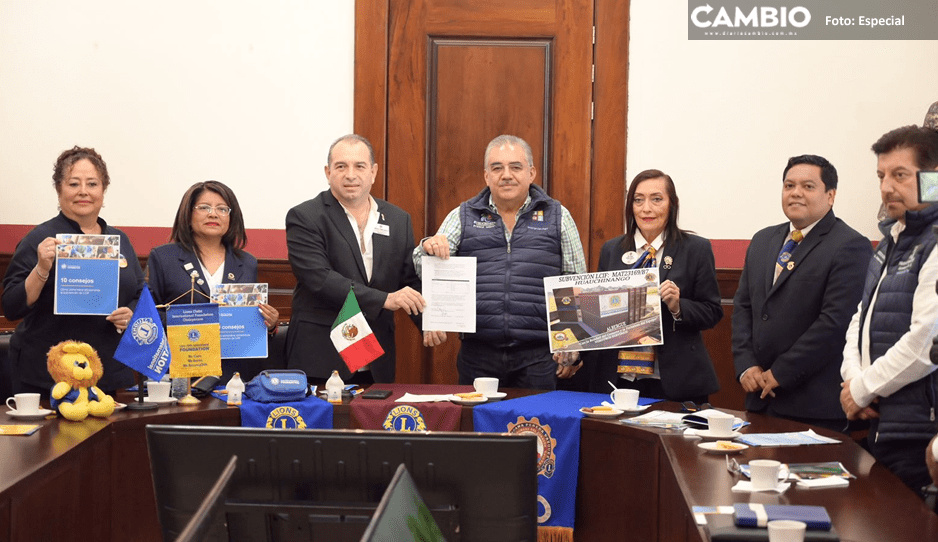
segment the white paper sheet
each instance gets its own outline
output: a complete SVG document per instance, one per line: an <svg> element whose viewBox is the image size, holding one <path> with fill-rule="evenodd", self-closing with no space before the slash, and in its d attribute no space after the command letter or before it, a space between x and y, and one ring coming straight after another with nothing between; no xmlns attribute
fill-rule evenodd
<svg viewBox="0 0 938 542"><path fill-rule="evenodd" d="M430 256L424 256L422 260L422 294L428 303L423 315L423 331L437 331L475 333L476 329L476 257L452 257L446 260Z"/></svg>

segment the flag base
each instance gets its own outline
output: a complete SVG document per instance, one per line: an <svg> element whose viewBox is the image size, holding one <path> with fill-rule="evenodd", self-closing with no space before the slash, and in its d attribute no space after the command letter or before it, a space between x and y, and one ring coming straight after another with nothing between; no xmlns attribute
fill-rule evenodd
<svg viewBox="0 0 938 542"><path fill-rule="evenodd" d="M156 403L139 402L136 400L128 401L126 409L131 410L137 410L141 411L157 409L160 406Z"/></svg>

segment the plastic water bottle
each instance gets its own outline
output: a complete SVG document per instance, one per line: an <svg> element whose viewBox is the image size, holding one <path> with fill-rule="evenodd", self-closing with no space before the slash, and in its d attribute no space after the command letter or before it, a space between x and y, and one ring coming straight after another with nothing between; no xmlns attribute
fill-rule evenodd
<svg viewBox="0 0 938 542"><path fill-rule="evenodd" d="M178 377L171 379L171 396L177 399L181 399L189 394L189 379Z"/></svg>
<svg viewBox="0 0 938 542"><path fill-rule="evenodd" d="M344 387L344 382L339 375L338 371L334 370L325 385L327 393L327 400L331 403L335 403L337 404L342 402L342 391Z"/></svg>

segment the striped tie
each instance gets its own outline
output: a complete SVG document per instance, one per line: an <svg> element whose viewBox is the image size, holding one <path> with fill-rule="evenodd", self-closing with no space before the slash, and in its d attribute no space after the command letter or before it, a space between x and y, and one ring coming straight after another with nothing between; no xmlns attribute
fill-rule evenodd
<svg viewBox="0 0 938 542"><path fill-rule="evenodd" d="M775 275L773 280L773 284L778 278L782 271L787 265L796 246L803 238L803 233L799 230L794 230L791 234L791 238L784 244L777 258L775 269Z"/></svg>
<svg viewBox="0 0 938 542"><path fill-rule="evenodd" d="M646 245L646 249L644 255L644 257L641 261L639 268L650 268L656 266L656 249L650 245Z"/></svg>

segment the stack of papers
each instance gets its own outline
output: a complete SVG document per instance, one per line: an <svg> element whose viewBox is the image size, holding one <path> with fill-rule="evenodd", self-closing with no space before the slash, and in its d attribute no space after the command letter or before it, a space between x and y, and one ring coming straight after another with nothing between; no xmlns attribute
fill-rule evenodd
<svg viewBox="0 0 938 542"><path fill-rule="evenodd" d="M401 397L394 401L396 402L405 403L437 402L442 402L449 401L453 398L452 394L437 395L425 394L418 394L406 393Z"/></svg>
<svg viewBox="0 0 938 542"><path fill-rule="evenodd" d="M841 441L831 438L822 436L816 433L812 430L808 430L799 432L777 433L751 433L742 436L737 440L751 446L790 446L840 443Z"/></svg>

